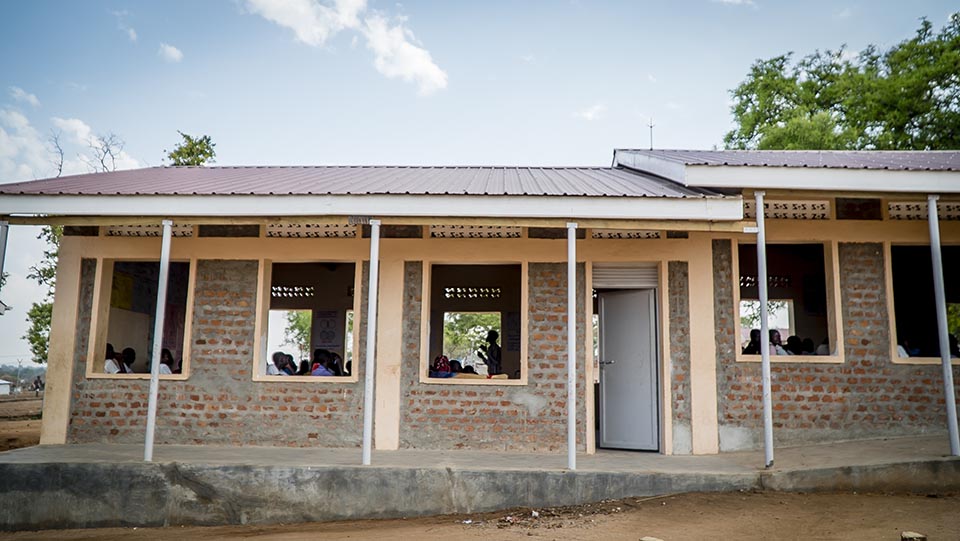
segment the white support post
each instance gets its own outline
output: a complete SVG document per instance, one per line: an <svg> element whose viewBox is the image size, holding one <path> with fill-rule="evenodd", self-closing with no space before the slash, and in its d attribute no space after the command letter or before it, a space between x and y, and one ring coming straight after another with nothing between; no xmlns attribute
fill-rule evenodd
<svg viewBox="0 0 960 541"><path fill-rule="evenodd" d="M5 258L5 254L7 243L9 226L7 221L0 221L0 276L3 276Z"/></svg>
<svg viewBox="0 0 960 541"><path fill-rule="evenodd" d="M576 312L577 304L576 243L577 223L567 223L567 280L568 284L567 311L567 419L567 442L568 470L576 470L576 410L577 405L576 382Z"/></svg>
<svg viewBox="0 0 960 541"><path fill-rule="evenodd" d="M169 220L162 220L162 238L159 275L152 348L148 408L144 454L144 461L150 462L153 458L153 454L159 381L159 367L161 363L161 355L166 303L169 272L170 248L173 222Z"/></svg>
<svg viewBox="0 0 960 541"><path fill-rule="evenodd" d="M365 353L364 396L362 447L362 465L371 465L374 405L375 352L376 344L379 262L380 220L370 220L371 231L370 240L370 261L369 265L367 321Z"/></svg>
<svg viewBox="0 0 960 541"><path fill-rule="evenodd" d="M938 195L928 195L928 217L936 310L939 335L939 342L942 364L944 395L951 452L952 456L960 456L960 435L958 435L958 423L955 392L952 369L948 333L945 290L943 272L938 213Z"/></svg>
<svg viewBox="0 0 960 541"><path fill-rule="evenodd" d="M765 467L772 468L774 460L771 384L769 323L768 318L768 279L766 253L764 192L755 192L755 202L757 226L757 282L759 294L761 329L760 346L761 352L762 398L764 437Z"/></svg>

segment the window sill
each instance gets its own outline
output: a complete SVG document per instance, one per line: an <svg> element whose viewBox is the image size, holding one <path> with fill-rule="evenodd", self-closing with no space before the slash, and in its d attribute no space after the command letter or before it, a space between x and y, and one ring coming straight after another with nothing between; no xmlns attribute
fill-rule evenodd
<svg viewBox="0 0 960 541"><path fill-rule="evenodd" d="M101 379L124 380L148 380L151 378L151 374L147 373L125 374L115 374L89 373L85 375L87 379ZM159 380L178 381L186 381L189 377L189 373L184 374L159 375Z"/></svg>
<svg viewBox="0 0 960 541"><path fill-rule="evenodd" d="M343 384L356 383L359 381L358 376L317 376L297 375L291 376L269 375L257 375L253 376L253 382L283 382L306 383L338 383Z"/></svg>
<svg viewBox="0 0 960 541"><path fill-rule="evenodd" d="M434 378L421 374L419 379L421 384L436 385L464 385L487 386L526 386L528 382L525 376L518 379L469 378Z"/></svg>
<svg viewBox="0 0 960 541"><path fill-rule="evenodd" d="M892 364L905 365L942 365L942 361L941 357L902 357L894 355L892 357ZM951 366L960 366L960 358L951 358Z"/></svg>
<svg viewBox="0 0 960 541"><path fill-rule="evenodd" d="M836 355L770 355L770 360L771 364L842 364L846 361L842 356ZM736 362L741 363L761 363L762 359L761 355L749 355L737 354L736 358Z"/></svg>

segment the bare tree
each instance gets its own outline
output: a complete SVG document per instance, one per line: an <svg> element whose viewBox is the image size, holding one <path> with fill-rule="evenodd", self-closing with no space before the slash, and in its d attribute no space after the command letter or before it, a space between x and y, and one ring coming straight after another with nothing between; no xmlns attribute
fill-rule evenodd
<svg viewBox="0 0 960 541"><path fill-rule="evenodd" d="M108 172L115 171L117 166L116 161L121 156L125 143L119 136L112 132L104 135L103 134L95 136L87 143L90 151L90 156L79 155L80 159L90 168L92 172Z"/></svg>
<svg viewBox="0 0 960 541"><path fill-rule="evenodd" d="M51 129L48 141L49 149L52 155L50 162L56 170L56 174L55 177L59 177L62 175L64 163L64 151L61 142L62 131Z"/></svg>

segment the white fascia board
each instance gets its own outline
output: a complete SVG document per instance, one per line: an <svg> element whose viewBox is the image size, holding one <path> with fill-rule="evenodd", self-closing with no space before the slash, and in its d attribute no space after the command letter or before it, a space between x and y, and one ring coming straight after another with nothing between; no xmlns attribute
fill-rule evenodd
<svg viewBox="0 0 960 541"><path fill-rule="evenodd" d="M0 214L40 214L74 216L332 216L448 217L471 216L521 218L643 219L733 221L742 219L742 201L740 197L669 198L659 197L481 196L431 195L106 195L0 195Z"/></svg>
<svg viewBox="0 0 960 541"><path fill-rule="evenodd" d="M731 188L874 192L909 193L960 193L960 172L948 171L917 171L857 169L737 166L687 166L687 185L708 188Z"/></svg>
<svg viewBox="0 0 960 541"><path fill-rule="evenodd" d="M667 159L654 157L641 153L634 152L629 150L615 150L614 161L616 167L617 165L657 175L682 184L687 184L686 177L686 167L683 163L672 161Z"/></svg>

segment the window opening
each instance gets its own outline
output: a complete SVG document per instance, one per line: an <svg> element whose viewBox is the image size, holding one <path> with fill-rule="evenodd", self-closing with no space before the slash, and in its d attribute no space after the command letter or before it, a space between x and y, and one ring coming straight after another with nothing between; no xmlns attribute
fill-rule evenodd
<svg viewBox="0 0 960 541"><path fill-rule="evenodd" d="M823 244L773 244L767 246L768 288L768 322L771 338L771 355L831 355L837 348L831 341L832 315L828 309L826 264ZM741 353L747 355L760 355L760 313L756 245L740 244L738 253L740 274L739 279L740 297L738 335Z"/></svg>

